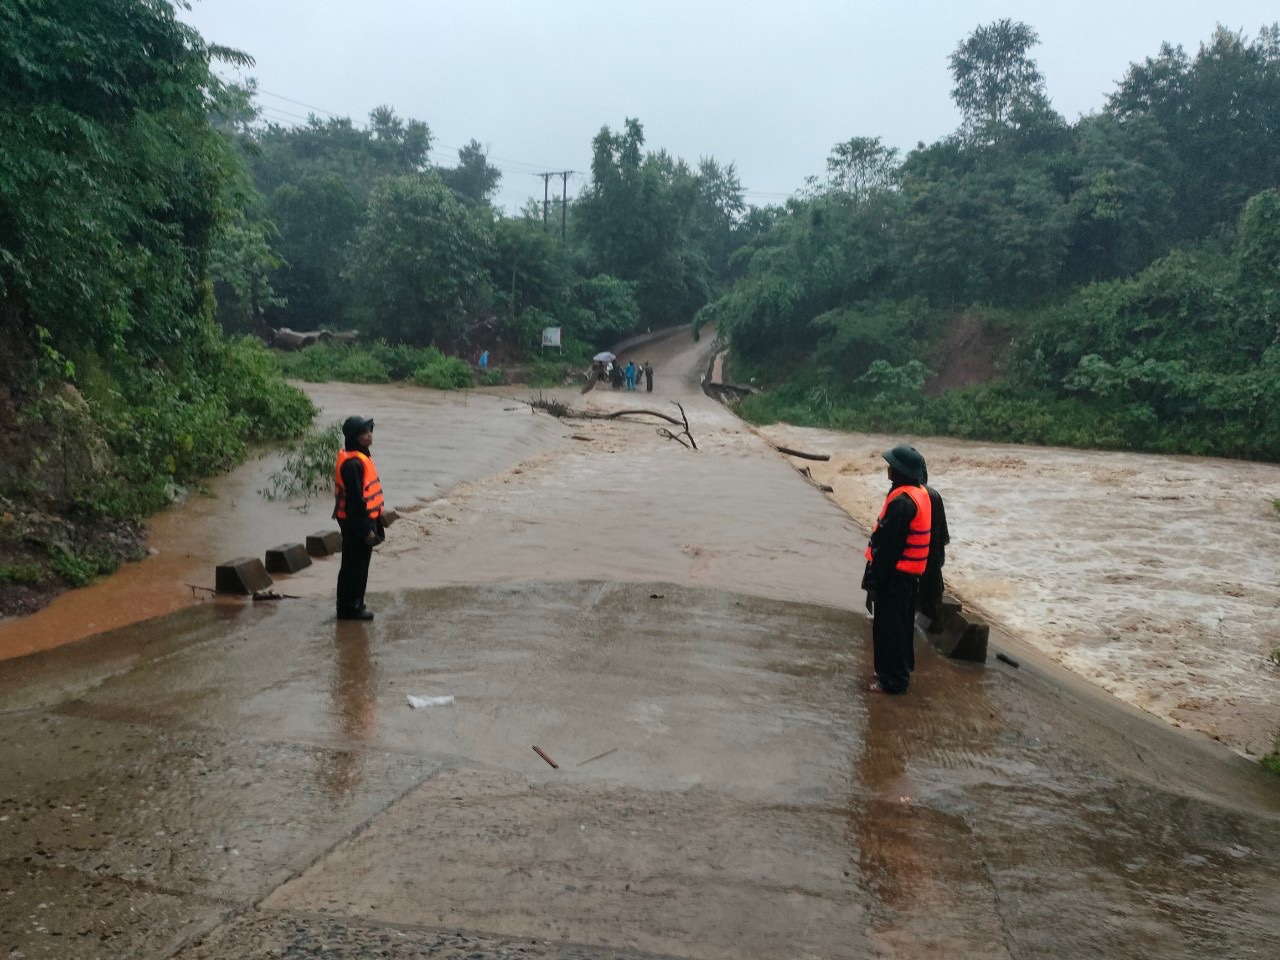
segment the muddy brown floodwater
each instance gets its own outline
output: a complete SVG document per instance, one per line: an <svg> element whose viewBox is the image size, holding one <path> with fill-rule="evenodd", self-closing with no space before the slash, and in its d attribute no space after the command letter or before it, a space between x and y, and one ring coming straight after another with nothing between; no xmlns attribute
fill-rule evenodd
<svg viewBox="0 0 1280 960"><path fill-rule="evenodd" d="M1251 756L1269 753L1280 730L1280 515L1280 465L1235 461L974 443L938 438L906 438L927 455L931 483L945 496L952 535L945 574L950 587L968 603L1059 662L1122 699L1175 724L1203 732ZM885 490L884 463L879 454L900 438L773 426L761 433L781 445L831 453L829 463L809 463L816 478L834 487L834 496L855 517L872 517Z"/></svg>
<svg viewBox="0 0 1280 960"><path fill-rule="evenodd" d="M0 662L0 945L10 958L234 960L247 957L554 958L1270 958L1280 955L1280 794L1275 779L1222 745L1139 712L1064 668L1047 644L982 592L977 555L1003 547L986 507L999 491L964 492L962 459L990 455L960 444L954 457L927 448L955 526L953 586L995 619L997 648L1025 652L1020 669L947 662L922 641L911 693L902 699L868 694L869 631L857 585L865 530L742 423L698 391L707 348L682 334L634 351L656 367L655 392L561 394L600 412L685 405L697 451L662 436L654 422L551 419L506 396L331 385L313 391L330 420L358 411L377 419L374 450L390 498L403 514L372 561L369 625L333 619L334 559L276 580L282 602L194 601L184 583L208 584L215 561L262 550L328 526L325 503L306 514L255 497L275 462L251 463L157 523L158 556L34 618L3 627L7 651L49 648ZM870 480L882 439L785 433L803 445L831 444L837 492L859 518L878 491ZM408 697L454 699L415 710Z"/></svg>

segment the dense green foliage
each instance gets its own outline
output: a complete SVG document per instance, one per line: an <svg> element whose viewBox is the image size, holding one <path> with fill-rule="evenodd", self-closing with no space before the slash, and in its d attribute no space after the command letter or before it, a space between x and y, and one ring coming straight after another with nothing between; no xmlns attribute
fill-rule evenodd
<svg viewBox="0 0 1280 960"><path fill-rule="evenodd" d="M226 341L213 321L212 266L220 251L248 242L248 182L231 142L211 124L211 108L225 93L209 70L214 57L246 63L242 54L210 47L160 0L78 0L74 3L0 0L0 294L0 339L4 339L2 412L7 407L14 418L3 424L34 457L0 479L0 487L29 501L43 497L83 511L136 516L166 503L176 486L229 466L243 456L246 444L295 434L311 417L311 403L282 382L266 350L256 343ZM55 557L65 578L77 581L93 574Z"/></svg>
<svg viewBox="0 0 1280 960"><path fill-rule="evenodd" d="M343 118L313 119L298 128L255 124L252 84L235 92L242 98L227 120L261 197L262 220L251 220L234 271L228 269L219 317L228 329L267 333L270 327L352 329L374 337L474 356L485 348L502 361L530 361L539 351L542 327L559 326L565 338L597 350L644 329L687 323L732 274L731 256L746 235L745 202L734 170L705 157L695 170L661 151L645 154L642 125L630 119L616 136L606 126L595 139L592 180L572 205L544 223L546 212L533 203L519 216L506 216L488 204L501 176L474 140L459 150L456 167L429 166L430 130L422 121L401 121L390 108L378 108L364 129ZM257 254L257 270L238 265ZM259 290L250 281L256 275L267 282Z"/></svg>
<svg viewBox="0 0 1280 960"><path fill-rule="evenodd" d="M857 137L834 148L824 182L814 180L735 256L743 275L733 288L699 312L694 324L714 320L733 345L736 376L754 378L775 388L743 405L747 415L858 429L944 433L974 438L1280 459L1280 97L1280 27L1264 28L1254 40L1222 29L1192 57L1173 47L1131 68L1101 113L1069 124L1051 111L1040 73L1028 54L1037 36L1024 25L1000 20L959 44L951 64L964 123L954 136L910 152L902 161L876 138ZM985 344L1002 343L1000 379L957 389L931 388L931 377L952 367L959 330L976 325Z"/></svg>

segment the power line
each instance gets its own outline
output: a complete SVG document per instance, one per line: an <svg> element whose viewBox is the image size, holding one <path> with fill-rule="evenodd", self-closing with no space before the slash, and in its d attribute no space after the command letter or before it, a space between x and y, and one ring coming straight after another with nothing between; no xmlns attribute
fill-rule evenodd
<svg viewBox="0 0 1280 960"><path fill-rule="evenodd" d="M339 115L325 109L259 88L257 88L257 92L263 94L301 106L306 107L310 109L337 119Z"/></svg>
<svg viewBox="0 0 1280 960"><path fill-rule="evenodd" d="M265 114L269 113L301 122L309 122L311 117L306 117L268 105L261 105L258 112Z"/></svg>

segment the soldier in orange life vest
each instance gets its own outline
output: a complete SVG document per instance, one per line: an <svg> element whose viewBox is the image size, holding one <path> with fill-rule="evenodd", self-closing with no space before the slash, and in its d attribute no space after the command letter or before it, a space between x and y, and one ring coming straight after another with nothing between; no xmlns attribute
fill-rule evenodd
<svg viewBox="0 0 1280 960"><path fill-rule="evenodd" d="M872 691L899 694L907 692L914 664L914 609L920 578L925 570L929 553L931 524L931 502L923 483L925 472L924 459L912 446L899 445L884 453L891 487L880 513L865 554L867 562L862 584L867 596L866 607L873 615L872 635L876 678L869 687Z"/></svg>
<svg viewBox="0 0 1280 960"><path fill-rule="evenodd" d="M337 618L347 620L371 620L375 614L365 606L364 599L373 547L385 539L383 516L384 499L377 469L370 455L374 420L352 415L343 424L345 448L338 453L335 469L335 507L333 516L337 519L342 533L342 559L337 584Z"/></svg>

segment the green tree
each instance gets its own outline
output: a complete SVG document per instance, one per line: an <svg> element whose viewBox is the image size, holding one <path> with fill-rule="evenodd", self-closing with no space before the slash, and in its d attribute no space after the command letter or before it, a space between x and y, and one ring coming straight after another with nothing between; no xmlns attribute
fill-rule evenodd
<svg viewBox="0 0 1280 960"><path fill-rule="evenodd" d="M839 191L864 201L879 192L893 189L896 185L899 166L899 149L883 145L881 137L854 137L849 140L835 145L827 159L825 181L812 178L807 181L810 195L824 192Z"/></svg>
<svg viewBox="0 0 1280 960"><path fill-rule="evenodd" d="M473 318L490 314L495 295L486 265L491 255L492 239L486 223L472 214L434 172L388 177L375 184L369 202L368 216L358 235L348 268L358 305L353 313L369 333L395 341L452 348L462 341Z"/></svg>
<svg viewBox="0 0 1280 960"><path fill-rule="evenodd" d="M1280 295L1280 189L1271 189L1254 196L1247 204L1241 217L1237 245L1237 255L1242 277L1248 282L1270 291L1273 297Z"/></svg>
<svg viewBox="0 0 1280 960"><path fill-rule="evenodd" d="M965 140L978 143L992 143L1050 111L1043 78L1029 51L1039 43L1039 37L1029 25L1005 18L978 28L956 47L949 61L954 84L951 94L963 117L961 133Z"/></svg>
<svg viewBox="0 0 1280 960"><path fill-rule="evenodd" d="M1030 164L1010 165L997 156L966 170L941 167L929 175L905 177L902 190L902 214L893 227L903 293L927 295L933 303L956 306L978 301L1011 304L1035 302L1056 290L1066 253L1068 221L1063 201L1046 172Z"/></svg>
<svg viewBox="0 0 1280 960"><path fill-rule="evenodd" d="M1280 24L1262 28L1254 39L1219 26L1209 43L1202 45L1193 60L1180 48L1164 44L1158 55L1133 66L1108 101L1107 112L1123 125L1146 121L1159 126L1178 165L1175 178L1176 239L1198 238L1218 225L1234 223L1248 197L1280 182Z"/></svg>
<svg viewBox="0 0 1280 960"><path fill-rule="evenodd" d="M501 181L502 172L488 163L487 151L473 138L458 151L458 164L452 168L440 167L438 172L445 183L459 195L471 202L479 204L488 202Z"/></svg>
<svg viewBox="0 0 1280 960"><path fill-rule="evenodd" d="M1168 249L1174 226L1174 161L1159 125L1147 121L1120 125L1104 114L1080 119L1074 131L1075 148L1067 212L1070 220L1064 277L1071 284L1130 275L1143 268Z"/></svg>
<svg viewBox="0 0 1280 960"><path fill-rule="evenodd" d="M630 118L617 134L604 127L593 141L592 177L575 204L575 230L589 254L588 273L604 272L634 283L643 323L652 327L686 323L711 295L714 279L712 252L703 241L707 236L706 225L733 213L734 180L716 165L721 182L709 185L705 197L698 178L684 161L673 158L664 151L643 154L644 136L640 122ZM700 227L697 214L704 200L713 202L726 199L730 207L701 207L706 215Z"/></svg>
<svg viewBox="0 0 1280 960"><path fill-rule="evenodd" d="M207 44L161 0L85 0L72 4L0 0L0 262L0 373L17 403L37 472L53 446L50 430L64 379L77 389L89 416L76 418L73 445L111 451L67 495L78 510L136 514L163 505L177 485L231 465L243 456L246 442L293 433L311 415L308 400L283 384L259 346L224 342L212 321L214 268L234 288L240 267L256 274L238 291L248 297L266 294L258 271L267 255L251 233L259 221L226 120L237 99L209 70L215 58L243 66L252 62L240 54Z"/></svg>
<svg viewBox="0 0 1280 960"><path fill-rule="evenodd" d="M267 197L266 213L276 226L275 248L281 262L271 281L280 302L267 312L267 319L275 324L309 329L347 325L353 296L341 269L365 215L370 192L380 178L427 170L431 136L428 125L421 121L400 118L390 106L380 106L369 113L367 126L360 127L347 118L321 119L313 115L306 124L294 128L274 124L243 130L239 138L258 189Z"/></svg>
<svg viewBox="0 0 1280 960"><path fill-rule="evenodd" d="M279 231L275 247L282 261L272 283L287 305L287 309L272 312L279 325L311 329L321 327L338 328L346 323L351 300L350 286L341 275L348 249L365 217L365 201L354 187L333 173L305 173L294 181L281 185L272 192L267 201L267 212Z"/></svg>

